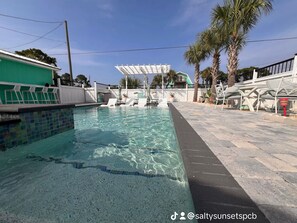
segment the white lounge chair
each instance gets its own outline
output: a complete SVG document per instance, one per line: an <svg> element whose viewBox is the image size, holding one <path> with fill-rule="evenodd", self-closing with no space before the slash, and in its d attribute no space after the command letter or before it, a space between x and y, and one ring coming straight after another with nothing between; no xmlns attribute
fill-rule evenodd
<svg viewBox="0 0 297 223"><path fill-rule="evenodd" d="M135 101L134 99L130 98L128 98L125 103L126 104L121 104L120 107L126 107L133 106Z"/></svg>
<svg viewBox="0 0 297 223"><path fill-rule="evenodd" d="M101 105L101 107L115 107L117 102L117 99L115 98L110 98L107 104L108 105Z"/></svg>
<svg viewBox="0 0 297 223"><path fill-rule="evenodd" d="M270 80L269 79L266 83L267 89L261 94L260 98L266 100L274 100L274 104L275 112L276 114L278 109L277 103L278 105L278 99L281 98L285 97L293 99L297 99L297 84L294 80L294 76L293 78L289 78L283 79L285 78Z"/></svg>
<svg viewBox="0 0 297 223"><path fill-rule="evenodd" d="M167 100L167 98L162 98L164 99L160 99L158 105L158 107L168 107Z"/></svg>
<svg viewBox="0 0 297 223"><path fill-rule="evenodd" d="M155 92L153 92L150 96L150 103L151 103L155 104L153 103L157 104L158 103L160 99L157 97L157 93Z"/></svg>
<svg viewBox="0 0 297 223"><path fill-rule="evenodd" d="M147 104L147 98L139 98L138 101L137 107L145 107Z"/></svg>
<svg viewBox="0 0 297 223"><path fill-rule="evenodd" d="M240 105L241 107L242 99L242 98L238 90L238 86L231 86L233 87L223 86L223 84L221 83L217 85L216 86L216 103L215 108L216 108L219 101L222 101L222 104L221 109L223 110L224 103L227 102L228 104L228 100L231 99L240 99Z"/></svg>

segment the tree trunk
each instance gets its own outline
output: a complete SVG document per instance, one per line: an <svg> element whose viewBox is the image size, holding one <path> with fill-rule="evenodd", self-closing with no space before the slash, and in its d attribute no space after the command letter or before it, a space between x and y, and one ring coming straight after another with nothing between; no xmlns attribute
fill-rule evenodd
<svg viewBox="0 0 297 223"><path fill-rule="evenodd" d="M217 83L218 74L220 63L220 54L219 52L215 52L213 56L212 67L211 71L212 79L213 80L212 83L211 90L212 98L215 99L216 95L216 91L215 87Z"/></svg>
<svg viewBox="0 0 297 223"><path fill-rule="evenodd" d="M195 69L194 82L194 91L193 102L197 102L198 96L198 88L199 78L200 66L197 62L195 65Z"/></svg>
<svg viewBox="0 0 297 223"><path fill-rule="evenodd" d="M236 37L232 38L232 41L228 48L228 63L227 67L228 71L228 86L230 87L234 85L235 83L235 77L238 66L238 58L239 50Z"/></svg>

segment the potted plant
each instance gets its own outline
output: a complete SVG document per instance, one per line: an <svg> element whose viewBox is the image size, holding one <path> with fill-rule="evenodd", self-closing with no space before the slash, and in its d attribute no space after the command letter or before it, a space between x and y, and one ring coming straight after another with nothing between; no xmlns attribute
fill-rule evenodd
<svg viewBox="0 0 297 223"><path fill-rule="evenodd" d="M206 93L205 92L203 96L205 100L205 103L213 103L213 98L211 92L211 91L209 88Z"/></svg>

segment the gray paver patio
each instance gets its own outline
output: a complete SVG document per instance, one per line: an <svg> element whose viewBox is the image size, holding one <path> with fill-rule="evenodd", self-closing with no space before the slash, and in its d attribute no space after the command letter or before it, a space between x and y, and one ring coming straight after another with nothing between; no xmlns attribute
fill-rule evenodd
<svg viewBox="0 0 297 223"><path fill-rule="evenodd" d="M203 105L196 103L178 102L173 104L176 108L213 152L245 191L258 206L272 223L285 222L297 222L297 140L297 125L285 124L268 119L261 113L232 110L224 110L216 109L212 106Z"/></svg>

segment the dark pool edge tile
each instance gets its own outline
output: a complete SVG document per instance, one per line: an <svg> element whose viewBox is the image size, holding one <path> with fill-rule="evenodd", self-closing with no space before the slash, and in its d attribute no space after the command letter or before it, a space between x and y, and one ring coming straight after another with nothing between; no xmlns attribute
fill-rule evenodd
<svg viewBox="0 0 297 223"><path fill-rule="evenodd" d="M240 206L246 209L244 210L252 210L257 212L257 219L249 222L259 222L264 223L269 221L260 209L237 182L234 178L205 143L202 139L174 106L173 104L169 104L169 106L180 148L182 157L184 164L196 213L201 214L207 211L209 213L239 213L243 210L237 206ZM222 175L222 172L227 173L225 177L229 184L222 186L223 177L214 178L210 180L211 185L205 187L205 176L204 172L209 168L210 173L215 174ZM190 156L198 153L194 150L207 151L208 156L212 159L200 159L204 156ZM204 171L199 171L199 165L195 165L195 162L209 164L208 166L204 167ZM216 205L207 201L207 197L215 199ZM213 168L213 163L220 164L219 168ZM207 220L201 221L198 222L208 222ZM235 188L236 193L232 192ZM220 210L220 207L225 207Z"/></svg>

